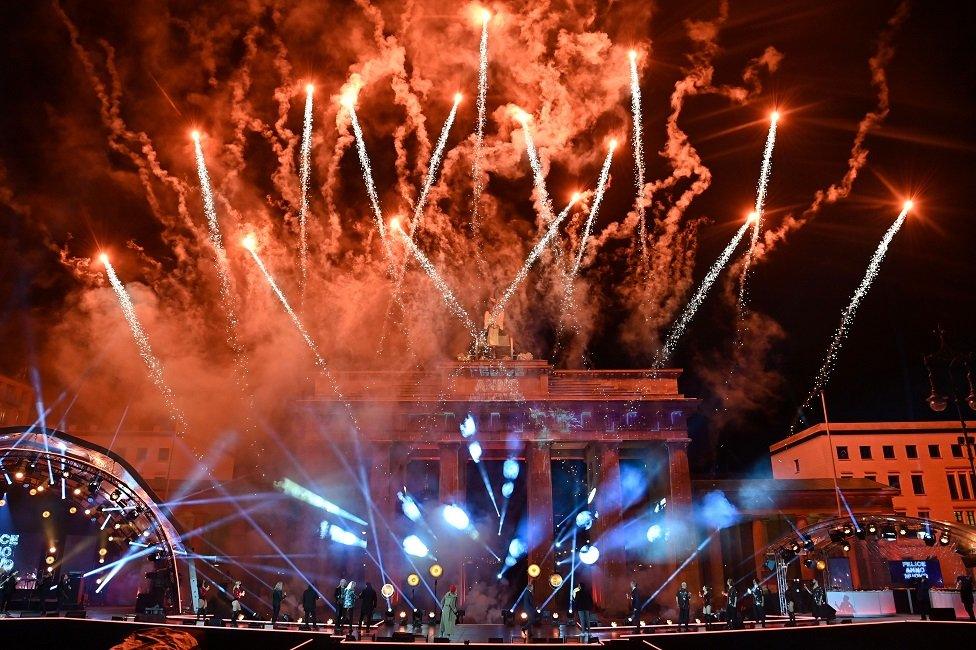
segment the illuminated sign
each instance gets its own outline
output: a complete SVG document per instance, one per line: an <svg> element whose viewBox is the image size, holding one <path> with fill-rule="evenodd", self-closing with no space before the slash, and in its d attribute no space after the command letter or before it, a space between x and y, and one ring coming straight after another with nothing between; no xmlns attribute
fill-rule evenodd
<svg viewBox="0 0 976 650"><path fill-rule="evenodd" d="M923 578L927 578L931 586L941 586L943 582L940 563L936 560L905 560L901 561L889 561L889 568L893 584L909 585Z"/></svg>
<svg viewBox="0 0 976 650"><path fill-rule="evenodd" d="M20 534L2 533L0 536L0 570L7 571L11 570L14 566L13 558L14 547L18 546Z"/></svg>

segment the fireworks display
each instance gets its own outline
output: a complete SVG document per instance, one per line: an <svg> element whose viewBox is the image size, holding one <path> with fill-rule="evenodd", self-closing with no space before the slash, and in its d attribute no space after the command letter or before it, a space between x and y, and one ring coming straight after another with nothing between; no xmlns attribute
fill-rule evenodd
<svg viewBox="0 0 976 650"><path fill-rule="evenodd" d="M301 288L303 295L308 277L308 263L307 222L309 207L309 188L311 173L311 157L313 114L313 102L314 86L310 83L306 88L306 97L303 121L303 132L300 153L300 186L301 196L299 212L299 253L301 280Z"/></svg>
<svg viewBox="0 0 976 650"><path fill-rule="evenodd" d="M609 145L608 152L602 166L593 202L588 215L585 221L576 257L567 281L571 283L579 271L593 223L597 216L602 202L608 181L610 166L617 142L613 139Z"/></svg>
<svg viewBox="0 0 976 650"><path fill-rule="evenodd" d="M121 309L130 329L140 355L148 370L149 377L160 393L174 421L181 432L186 430L186 423L182 414L176 404L174 393L166 381L164 376L163 367L153 351L148 338L140 322L134 306L128 293L120 281L107 255L101 253L99 260L105 268L106 274L118 300Z"/></svg>
<svg viewBox="0 0 976 650"><path fill-rule="evenodd" d="M757 185L757 189L754 210L755 215L749 247L747 251L740 280L738 305L741 312L745 310L747 303L747 278L753 256L761 233L763 212L768 184L771 171L772 156L775 143L777 125L779 118L779 113L775 110L770 116L770 124L767 135L759 179Z"/></svg>
<svg viewBox="0 0 976 650"><path fill-rule="evenodd" d="M201 143L200 132L194 131L191 135L194 144L195 158L204 210L207 220L209 236L214 251L214 255L220 282L220 291L221 301L227 314L231 327L236 326L236 318L232 309L231 282L216 209L213 192Z"/></svg>
<svg viewBox="0 0 976 650"><path fill-rule="evenodd" d="M347 110L354 133L362 175L370 205L373 212L379 234L384 243L388 260L392 260L392 253L386 235L386 229L378 195L373 177L372 168L366 147L362 130L355 109L356 97L349 92L341 97L342 106Z"/></svg>
<svg viewBox="0 0 976 650"><path fill-rule="evenodd" d="M865 273L849 302L841 314L841 321L832 338L822 365L815 377L813 386L801 406L801 411L807 408L826 386L836 366L839 355L851 329L858 308L878 274L891 241L900 229L914 205L909 199L904 204L896 220L886 231L870 260Z"/></svg>
<svg viewBox="0 0 976 650"><path fill-rule="evenodd" d="M427 175L420 194L416 202L413 215L410 224L409 236L412 241L417 228L421 222L423 214L431 188L437 177L437 171L444 153L451 128L455 120L458 108L462 98L461 94L457 93L454 98L454 102L447 118L443 126L435 148L428 163Z"/></svg>
<svg viewBox="0 0 976 650"><path fill-rule="evenodd" d="M545 177L531 131L529 127L530 117L527 113L520 109L516 109L515 117L522 126L527 154L533 174L533 182L539 206L542 224L547 225L553 221L553 207L545 183Z"/></svg>
<svg viewBox="0 0 976 650"><path fill-rule="evenodd" d="M477 234L478 226L480 197L483 189L482 171L481 167L482 163L485 123L486 119L486 108L488 81L488 28L491 18L491 13L487 10L482 10L482 27L479 50L478 88L477 101L477 117L472 168L473 187L472 216L471 229L473 237Z"/></svg>
<svg viewBox="0 0 976 650"><path fill-rule="evenodd" d="M645 169L643 149L641 98L637 61L638 53L632 49L629 54L631 98L633 154L634 155L636 195L635 206L638 216L638 235L642 257L646 254L646 219L644 201L645 177Z"/></svg>
<svg viewBox="0 0 976 650"><path fill-rule="evenodd" d="M725 266L747 230L753 223L756 218L755 213L750 213L749 217L742 225L722 252L718 259L714 262L689 301L672 327L664 344L656 354L652 366L657 369L663 368L669 363L677 343L704 300L715 281Z"/></svg>

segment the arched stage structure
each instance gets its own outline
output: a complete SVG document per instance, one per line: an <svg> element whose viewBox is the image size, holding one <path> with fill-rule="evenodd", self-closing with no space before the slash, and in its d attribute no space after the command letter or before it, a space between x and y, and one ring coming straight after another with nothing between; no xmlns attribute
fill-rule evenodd
<svg viewBox="0 0 976 650"><path fill-rule="evenodd" d="M34 426L0 427L0 470L7 490L19 487L32 493L48 489L80 508L89 510L103 530L110 526L118 540L124 544L120 558L102 568L106 570L139 558L157 558L157 566L165 566L172 572L168 602L170 609L180 610L192 590L191 581L180 576L178 560L186 555L181 532L166 508L147 483L126 460L107 449L57 430ZM57 572L57 563L49 563L49 571Z"/></svg>
<svg viewBox="0 0 976 650"><path fill-rule="evenodd" d="M967 567L976 566L976 529L953 522L946 522L901 515L872 514L830 517L783 535L762 550L760 555L774 562L781 612L785 613L785 579L791 565L805 566L805 560L819 561L834 557L848 557L852 566L857 566L857 554L864 554L872 545L881 550L885 544L890 544L903 553L884 553L888 559L897 554L903 559L917 559L921 555L932 557L948 553L958 555L961 565ZM903 549L897 546L904 539L915 547ZM825 567L815 565L817 571L824 571Z"/></svg>

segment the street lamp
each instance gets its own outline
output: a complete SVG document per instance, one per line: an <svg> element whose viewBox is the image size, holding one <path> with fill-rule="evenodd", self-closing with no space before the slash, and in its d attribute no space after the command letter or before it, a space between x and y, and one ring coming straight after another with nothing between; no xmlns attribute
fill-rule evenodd
<svg viewBox="0 0 976 650"><path fill-rule="evenodd" d="M952 349L946 342L945 332L940 324L936 332L939 338L940 346L937 351L924 356L924 362L928 375L930 386L930 394L926 401L933 412L943 412L951 401L959 419L972 475L971 482L976 486L976 462L974 462L973 441L969 434L960 402L964 400L970 410L976 411L976 389L974 389L973 362L973 352L963 352ZM962 377L965 377L965 385L968 391L964 399L962 395ZM939 378L943 381L947 392L940 391Z"/></svg>

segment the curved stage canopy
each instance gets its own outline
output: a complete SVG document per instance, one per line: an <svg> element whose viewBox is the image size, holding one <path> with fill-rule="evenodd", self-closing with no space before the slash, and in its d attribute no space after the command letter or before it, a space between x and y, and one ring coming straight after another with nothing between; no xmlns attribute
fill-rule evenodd
<svg viewBox="0 0 976 650"><path fill-rule="evenodd" d="M176 609L181 609L184 597L177 558L186 555L181 533L160 500L147 483L126 460L109 450L60 431L33 426L0 428L0 467L4 482L31 490L44 486L62 493L65 499L77 503L80 507L92 509L103 525L112 525L120 538L128 540L130 549L120 562L126 562L137 557L157 556L171 565Z"/></svg>

